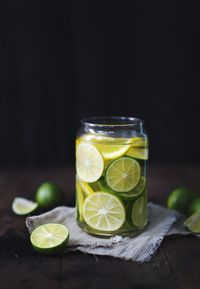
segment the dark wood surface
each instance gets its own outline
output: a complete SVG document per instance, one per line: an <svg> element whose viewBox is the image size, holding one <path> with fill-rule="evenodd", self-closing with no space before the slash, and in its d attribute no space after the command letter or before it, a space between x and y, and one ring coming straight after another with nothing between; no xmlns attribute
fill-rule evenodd
<svg viewBox="0 0 200 289"><path fill-rule="evenodd" d="M36 253L31 247L29 240L29 236L24 223L25 218L17 216L12 213L11 206L12 201L15 196L20 196L34 199L34 192L38 184L47 180L55 181L62 186L66 193L66 205L74 205L74 173L73 169L64 169L51 169L5 170L0 170L0 289L18 288L22 289L33 288L49 288L77 288L97 289L100 288L128 289L137 288L151 288L155 289L159 288L166 289L164 288L200 289L200 240L192 236L175 236L166 238L151 261L144 264L139 264L127 261L100 256L95 256L78 252L71 252L61 256L57 256L47 257ZM149 169L149 200L165 205L166 200L166 196L171 189L183 184L200 193L200 168L186 165L172 166L151 166Z"/></svg>

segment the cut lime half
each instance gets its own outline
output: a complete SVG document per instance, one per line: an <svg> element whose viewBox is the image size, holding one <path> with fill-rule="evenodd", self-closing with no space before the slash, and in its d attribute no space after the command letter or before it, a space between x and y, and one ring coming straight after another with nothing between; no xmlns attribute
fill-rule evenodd
<svg viewBox="0 0 200 289"><path fill-rule="evenodd" d="M200 211L198 211L191 216L184 222L184 226L188 228L192 233L200 233Z"/></svg>
<svg viewBox="0 0 200 289"><path fill-rule="evenodd" d="M132 221L134 225L138 227L142 227L146 224L147 220L147 203L146 196L143 196L139 198L133 203L132 210Z"/></svg>
<svg viewBox="0 0 200 289"><path fill-rule="evenodd" d="M18 197L16 197L13 201L12 205L12 209L15 214L20 215L27 215L31 213L37 209L38 208L38 204L32 201L28 200L24 198Z"/></svg>
<svg viewBox="0 0 200 289"><path fill-rule="evenodd" d="M86 223L92 228L96 230L107 232L110 232L118 230L123 224L125 220L125 210L123 205L121 201L115 196L111 194L103 192L98 192L86 198L83 207L83 216Z"/></svg>
<svg viewBox="0 0 200 289"><path fill-rule="evenodd" d="M64 225L60 224L48 223L50 224L45 224L38 227L33 231L30 237L31 243L35 250L41 253L46 254L53 254L60 253L64 251L67 245L69 236L69 232L67 228Z"/></svg>
<svg viewBox="0 0 200 289"><path fill-rule="evenodd" d="M82 180L86 182L94 182L98 180L101 176L103 172L104 168L104 161L102 156L98 149L94 146L90 144L86 143L81 143L77 146L76 157L76 166L78 177Z"/></svg>
<svg viewBox="0 0 200 289"><path fill-rule="evenodd" d="M141 169L139 163L135 160L131 158L127 157L122 157L112 162L109 166L106 171L106 180L109 187L113 190L117 192L128 192L135 188L139 181L141 173Z"/></svg>

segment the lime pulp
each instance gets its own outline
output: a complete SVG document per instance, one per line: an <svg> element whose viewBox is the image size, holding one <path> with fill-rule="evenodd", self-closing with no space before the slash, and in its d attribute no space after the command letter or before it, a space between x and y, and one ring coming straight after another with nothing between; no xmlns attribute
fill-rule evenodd
<svg viewBox="0 0 200 289"><path fill-rule="evenodd" d="M24 198L18 197L16 197L13 201L12 205L12 209L15 214L20 215L27 215L33 212L38 208L38 204L32 201L28 200Z"/></svg>
<svg viewBox="0 0 200 289"><path fill-rule="evenodd" d="M46 254L53 254L60 253L64 251L67 245L69 237L69 232L67 228L64 225L60 224L48 223L50 224L45 224L38 227L33 231L30 237L30 240L32 245L35 250L41 253Z"/></svg>

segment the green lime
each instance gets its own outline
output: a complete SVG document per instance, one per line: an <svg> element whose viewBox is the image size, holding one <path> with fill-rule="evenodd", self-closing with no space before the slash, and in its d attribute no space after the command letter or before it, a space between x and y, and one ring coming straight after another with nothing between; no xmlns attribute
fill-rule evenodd
<svg viewBox="0 0 200 289"><path fill-rule="evenodd" d="M196 198L195 194L186 188L185 187L181 187L171 192L168 197L167 204L168 208L170 208L178 211L184 214L187 214L188 208L193 200Z"/></svg>
<svg viewBox="0 0 200 289"><path fill-rule="evenodd" d="M68 242L69 236L69 232L67 228L64 225L60 224L48 223L50 224L45 224L38 227L33 231L30 237L30 240L34 249L40 253L47 254L54 254L63 252L66 248Z"/></svg>
<svg viewBox="0 0 200 289"><path fill-rule="evenodd" d="M38 204L32 201L28 200L24 198L18 197L16 197L13 201L12 205L12 209L15 214L20 215L27 215L31 213L37 209L38 208Z"/></svg>
<svg viewBox="0 0 200 289"><path fill-rule="evenodd" d="M188 228L191 232L196 233L200 233L200 211L198 211L191 216L184 222L184 226Z"/></svg>
<svg viewBox="0 0 200 289"><path fill-rule="evenodd" d="M60 204L62 204L61 203L63 199L63 192L59 186L51 182L44 182L46 183L42 183L38 188L36 194L36 200L40 207L43 208L49 208L54 207Z"/></svg>
<svg viewBox="0 0 200 289"><path fill-rule="evenodd" d="M132 221L135 226L139 227L143 227L147 222L147 200L146 196L142 196L136 200L133 204L132 209Z"/></svg>
<svg viewBox="0 0 200 289"><path fill-rule="evenodd" d="M129 192L125 193L118 193L119 197L125 200L131 200L137 197L143 193L146 186L146 178L142 176L141 176L139 181L137 185L134 189Z"/></svg>
<svg viewBox="0 0 200 289"><path fill-rule="evenodd" d="M188 211L188 215L191 215L198 211L200 211L200 198L197 198L193 200L189 207Z"/></svg>
<svg viewBox="0 0 200 289"><path fill-rule="evenodd" d="M125 211L124 206L120 200L115 196L111 194L103 192L96 192L85 199L83 207L83 216L86 223L92 228L99 231L110 232L118 230L123 224L125 220Z"/></svg>
<svg viewBox="0 0 200 289"><path fill-rule="evenodd" d="M141 169L139 163L135 160L129 157L123 157L113 161L108 167L106 171L106 181L109 187L113 190L117 192L128 192L135 188L139 181L141 173Z"/></svg>

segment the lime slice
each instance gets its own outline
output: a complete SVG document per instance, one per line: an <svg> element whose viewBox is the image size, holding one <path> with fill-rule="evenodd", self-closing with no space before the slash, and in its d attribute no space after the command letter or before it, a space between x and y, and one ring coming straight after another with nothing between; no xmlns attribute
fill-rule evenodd
<svg viewBox="0 0 200 289"><path fill-rule="evenodd" d="M84 195L88 196L94 193L93 189L92 188L89 184L85 182L80 180L80 184L82 191L86 194Z"/></svg>
<svg viewBox="0 0 200 289"><path fill-rule="evenodd" d="M12 209L15 214L20 215L27 215L34 211L35 211L38 206L38 204L32 201L28 200L24 198L18 197L16 197L13 201L12 205Z"/></svg>
<svg viewBox="0 0 200 289"><path fill-rule="evenodd" d="M64 225L60 224L48 223L50 224L45 224L38 227L33 231L30 237L30 240L35 250L41 253L46 254L53 254L60 253L64 251L67 245L69 237L69 232L67 228Z"/></svg>
<svg viewBox="0 0 200 289"><path fill-rule="evenodd" d="M84 197L81 189L80 182L78 181L76 181L76 201L77 205L76 206L78 210L77 213L80 215L76 217L78 218L76 219L80 219L78 220L83 221L83 211L82 207L83 209Z"/></svg>
<svg viewBox="0 0 200 289"><path fill-rule="evenodd" d="M90 183L90 184L94 192L103 191L104 191L103 188L104 183L104 179L102 178L97 181L98 182Z"/></svg>
<svg viewBox="0 0 200 289"><path fill-rule="evenodd" d="M107 169L106 174L106 180L109 187L113 190L117 192L126 192L130 191L134 188L135 188L139 181L141 173L141 171L139 163L135 160L131 158L127 157L122 157L112 162Z"/></svg>
<svg viewBox="0 0 200 289"><path fill-rule="evenodd" d="M133 199L137 197L144 192L144 190L146 186L146 178L142 176L141 176L139 181L137 185L134 189L129 192L125 193L120 193L119 197L125 200L129 200Z"/></svg>
<svg viewBox="0 0 200 289"><path fill-rule="evenodd" d="M82 180L86 182L94 182L98 180L101 176L103 172L104 168L104 163L103 158L101 154L96 147L90 144L86 143L82 143L77 146L76 160L76 166L78 177Z"/></svg>
<svg viewBox="0 0 200 289"><path fill-rule="evenodd" d="M184 226L188 228L191 232L196 233L200 233L200 211L197 211L184 222Z"/></svg>
<svg viewBox="0 0 200 289"><path fill-rule="evenodd" d="M138 227L142 227L146 224L147 220L147 203L146 196L143 196L139 198L133 203L132 210L132 221L134 225Z"/></svg>
<svg viewBox="0 0 200 289"><path fill-rule="evenodd" d="M119 229L123 224L125 220L125 210L123 205L121 201L115 196L111 194L103 192L98 192L86 198L83 207L83 216L86 223L92 228L96 230L107 232L115 231Z"/></svg>

